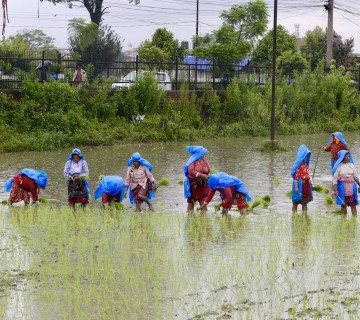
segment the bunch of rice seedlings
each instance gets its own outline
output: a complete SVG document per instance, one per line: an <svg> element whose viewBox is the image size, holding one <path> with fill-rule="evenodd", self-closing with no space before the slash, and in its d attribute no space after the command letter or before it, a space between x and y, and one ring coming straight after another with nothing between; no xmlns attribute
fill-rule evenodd
<svg viewBox="0 0 360 320"><path fill-rule="evenodd" d="M8 203L8 201L6 200L2 200L1 203L3 205L7 205Z"/></svg>
<svg viewBox="0 0 360 320"><path fill-rule="evenodd" d="M81 175L80 174L79 178L85 180L89 179L89 176L85 174Z"/></svg>
<svg viewBox="0 0 360 320"><path fill-rule="evenodd" d="M272 200L271 199L270 195L266 195L262 197L261 198L261 199L268 203Z"/></svg>
<svg viewBox="0 0 360 320"><path fill-rule="evenodd" d="M287 196L288 198L292 198L292 190L290 190L284 195Z"/></svg>
<svg viewBox="0 0 360 320"><path fill-rule="evenodd" d="M250 208L250 210L252 210L256 207L260 205L261 205L263 200L259 199L255 199Z"/></svg>
<svg viewBox="0 0 360 320"><path fill-rule="evenodd" d="M40 199L39 197L39 202L45 204L46 204L50 203L49 199L46 197L41 197Z"/></svg>
<svg viewBox="0 0 360 320"><path fill-rule="evenodd" d="M219 170L218 170L214 167L212 167L210 171L210 174L213 174L219 172Z"/></svg>
<svg viewBox="0 0 360 320"><path fill-rule="evenodd" d="M106 176L104 175L99 175L99 176L98 180L100 181Z"/></svg>
<svg viewBox="0 0 360 320"><path fill-rule="evenodd" d="M182 181L181 179L179 182L178 180L178 185L183 185L184 183L183 179Z"/></svg>
<svg viewBox="0 0 360 320"><path fill-rule="evenodd" d="M279 176L276 176L274 179L274 181L275 185L279 185L280 181Z"/></svg>
<svg viewBox="0 0 360 320"><path fill-rule="evenodd" d="M163 178L159 181L158 186L168 186L170 185L170 181L166 178Z"/></svg>
<svg viewBox="0 0 360 320"><path fill-rule="evenodd" d="M123 210L125 208L123 204L118 202L115 202L110 205L113 207L117 210Z"/></svg>
<svg viewBox="0 0 360 320"><path fill-rule="evenodd" d="M339 208L335 210L331 213L336 214L342 214L342 212L340 208Z"/></svg>
<svg viewBox="0 0 360 320"><path fill-rule="evenodd" d="M328 188L322 185L316 185L312 187L313 191L317 191L316 192L328 194L330 192Z"/></svg>
<svg viewBox="0 0 360 320"><path fill-rule="evenodd" d="M159 206L163 206L164 204L164 202L158 202L157 205Z"/></svg>
<svg viewBox="0 0 360 320"><path fill-rule="evenodd" d="M325 198L326 203L330 205L334 203L334 201L330 195L327 195Z"/></svg>

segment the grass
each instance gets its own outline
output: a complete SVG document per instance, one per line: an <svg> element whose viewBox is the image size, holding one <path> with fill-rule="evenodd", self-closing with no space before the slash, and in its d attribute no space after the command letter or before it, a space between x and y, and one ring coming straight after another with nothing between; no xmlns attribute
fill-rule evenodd
<svg viewBox="0 0 360 320"><path fill-rule="evenodd" d="M98 206L74 213L68 207L55 207L51 206L40 206L38 210L13 208L10 212L2 212L0 221L2 228L2 247L0 281L1 296L0 317L5 320L14 319L14 313L40 319L204 319L218 318L249 319L276 318L311 319L320 318L359 318L359 261L358 244L360 240L358 221L349 217L317 213L292 215L287 212L277 212L256 216L225 216L206 214L189 215L162 211L144 214L123 210L123 214L102 210ZM264 199L257 199L261 205Z"/></svg>
<svg viewBox="0 0 360 320"><path fill-rule="evenodd" d="M162 178L159 182L158 185L161 186L168 186L170 185L170 181L166 178Z"/></svg>

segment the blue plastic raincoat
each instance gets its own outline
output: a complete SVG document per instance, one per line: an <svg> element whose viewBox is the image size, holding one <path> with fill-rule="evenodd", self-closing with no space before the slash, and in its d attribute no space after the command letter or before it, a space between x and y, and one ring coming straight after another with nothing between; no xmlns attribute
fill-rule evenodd
<svg viewBox="0 0 360 320"><path fill-rule="evenodd" d="M348 147L346 142L341 132L336 132L332 133L329 139L329 144L333 143L332 142L332 136L335 135L340 141L341 142L347 147ZM334 161L331 157L331 169L332 169L334 165ZM350 159L351 163L354 163L352 157L352 155Z"/></svg>
<svg viewBox="0 0 360 320"><path fill-rule="evenodd" d="M188 146L185 148L187 148L190 154L192 154L192 155L189 159L184 167L184 173L186 177L185 181L184 182L184 192L185 198L191 198L190 183L188 175L188 169L189 165L198 160L202 157L207 153L207 149L202 147L203 146Z"/></svg>
<svg viewBox="0 0 360 320"><path fill-rule="evenodd" d="M150 170L148 171L152 172L152 165L145 159L141 158L140 154L137 152L132 155L128 162L128 167L131 166L133 161L137 161L140 162L141 165L145 166ZM130 185L129 199L132 204L136 203L134 201L134 199L135 199L132 192L131 186ZM155 193L154 188L153 191L149 194L148 199L149 200L150 200L155 197ZM152 189L153 187L153 185L151 182Z"/></svg>
<svg viewBox="0 0 360 320"><path fill-rule="evenodd" d="M302 179L298 179L298 193L295 192L295 174L296 172L299 168L302 162L306 159L305 162L309 168L310 159L311 155L311 151L307 148L305 144L302 144L298 149L296 157L291 173L292 179L293 177L292 192L292 201L295 202L301 202L302 200ZM312 186L310 185L311 196L313 197Z"/></svg>
<svg viewBox="0 0 360 320"><path fill-rule="evenodd" d="M81 152L81 150L77 148L73 149L68 158L67 161L72 160L73 155L75 152L79 154L80 158L79 162L80 161L86 161L85 158ZM84 179L85 185L86 185L87 193L87 200L90 200L90 190L89 185L87 179ZM67 182L68 183L69 183L68 179Z"/></svg>
<svg viewBox="0 0 360 320"><path fill-rule="evenodd" d="M23 175L25 175L34 180L41 188L45 188L47 184L47 173L42 170L39 172L33 169L24 168L24 169L20 171L20 176ZM12 178L8 180L5 185L4 188L6 192L10 192L11 190L12 184L14 180L13 178Z"/></svg>
<svg viewBox="0 0 360 320"><path fill-rule="evenodd" d="M345 191L344 184L342 181L338 180L337 185L338 195L336 198L336 204L339 205L345 205ZM351 153L346 150L342 150L338 152L338 159L335 163L332 170L332 175L333 177L339 165L343 160L348 152L349 153L351 157ZM356 202L356 206L360 203L358 201L357 186L355 182L354 183L353 189Z"/></svg>
<svg viewBox="0 0 360 320"><path fill-rule="evenodd" d="M222 172L218 172L214 174L211 174L208 183L209 188L214 189L219 189L234 186L235 184L235 191L243 193L246 197L249 202L252 200L243 182L238 178L234 176L229 175L226 173Z"/></svg>
<svg viewBox="0 0 360 320"><path fill-rule="evenodd" d="M105 176L100 182L98 187L95 192L95 200L96 200L101 197L102 197L102 193L105 193L111 196L116 196L120 191L121 189L121 198L120 196L121 201L123 201L125 192L125 184L122 178L118 176Z"/></svg>

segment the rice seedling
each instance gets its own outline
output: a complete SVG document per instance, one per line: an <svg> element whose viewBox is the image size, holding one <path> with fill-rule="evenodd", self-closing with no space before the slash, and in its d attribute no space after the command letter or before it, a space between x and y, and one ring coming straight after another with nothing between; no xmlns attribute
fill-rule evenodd
<svg viewBox="0 0 360 320"><path fill-rule="evenodd" d="M271 200L271 199L270 195L266 195L262 197L261 198L261 199L267 202L270 202Z"/></svg>
<svg viewBox="0 0 360 320"><path fill-rule="evenodd" d="M342 212L340 208L339 208L335 210L331 213L336 214L342 214Z"/></svg>
<svg viewBox="0 0 360 320"><path fill-rule="evenodd" d="M210 174L213 174L219 172L219 170L214 167L213 166L210 170Z"/></svg>
<svg viewBox="0 0 360 320"><path fill-rule="evenodd" d="M274 179L274 181L275 185L279 185L280 181L279 176L276 176Z"/></svg>
<svg viewBox="0 0 360 320"><path fill-rule="evenodd" d="M252 210L256 207L262 204L262 200L260 199L255 199L251 205L250 209Z"/></svg>
<svg viewBox="0 0 360 320"><path fill-rule="evenodd" d="M331 191L328 188L322 185L316 185L312 187L313 191L317 191L316 192L328 194Z"/></svg>
<svg viewBox="0 0 360 320"><path fill-rule="evenodd" d="M292 198L292 190L290 190L284 195L287 196L288 198Z"/></svg>
<svg viewBox="0 0 360 320"><path fill-rule="evenodd" d="M7 205L8 204L8 200L2 200L1 203L3 205Z"/></svg>
<svg viewBox="0 0 360 320"><path fill-rule="evenodd" d="M184 181L183 180L179 180L178 182L179 183L177 184L182 186L184 183Z"/></svg>
<svg viewBox="0 0 360 320"><path fill-rule="evenodd" d="M79 176L79 178L85 180L89 179L89 176L85 174L83 174Z"/></svg>
<svg viewBox="0 0 360 320"><path fill-rule="evenodd" d="M333 198L329 195L326 195L325 198L326 204L330 205L334 203L334 202Z"/></svg>
<svg viewBox="0 0 360 320"><path fill-rule="evenodd" d="M159 182L158 185L161 186L168 186L170 185L170 181L166 178L162 178Z"/></svg>
<svg viewBox="0 0 360 320"><path fill-rule="evenodd" d="M49 204L50 202L50 200L46 197L41 197L40 199L39 197L39 202L45 204Z"/></svg>
<svg viewBox="0 0 360 320"><path fill-rule="evenodd" d="M163 206L164 204L164 202L158 202L157 205L159 206Z"/></svg>
<svg viewBox="0 0 360 320"><path fill-rule="evenodd" d="M105 176L106 175L99 175L98 180L101 181Z"/></svg>
<svg viewBox="0 0 360 320"><path fill-rule="evenodd" d="M112 204L111 202L111 207L115 208L117 210L124 210L125 208L123 204L118 202L113 202Z"/></svg>

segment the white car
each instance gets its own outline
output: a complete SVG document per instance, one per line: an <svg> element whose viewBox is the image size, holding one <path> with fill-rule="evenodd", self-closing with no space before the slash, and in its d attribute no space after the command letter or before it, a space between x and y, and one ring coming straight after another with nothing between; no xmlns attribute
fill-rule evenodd
<svg viewBox="0 0 360 320"><path fill-rule="evenodd" d="M112 88L114 89L129 88L133 85L136 79L136 71L133 71L121 78L120 82L115 82L112 84ZM162 89L166 91L171 90L172 88L171 80L169 76L166 72L153 72L155 73L151 73L157 79L158 83L158 89ZM137 75L139 79L144 78L145 75L150 73L149 72L147 72L139 71Z"/></svg>

